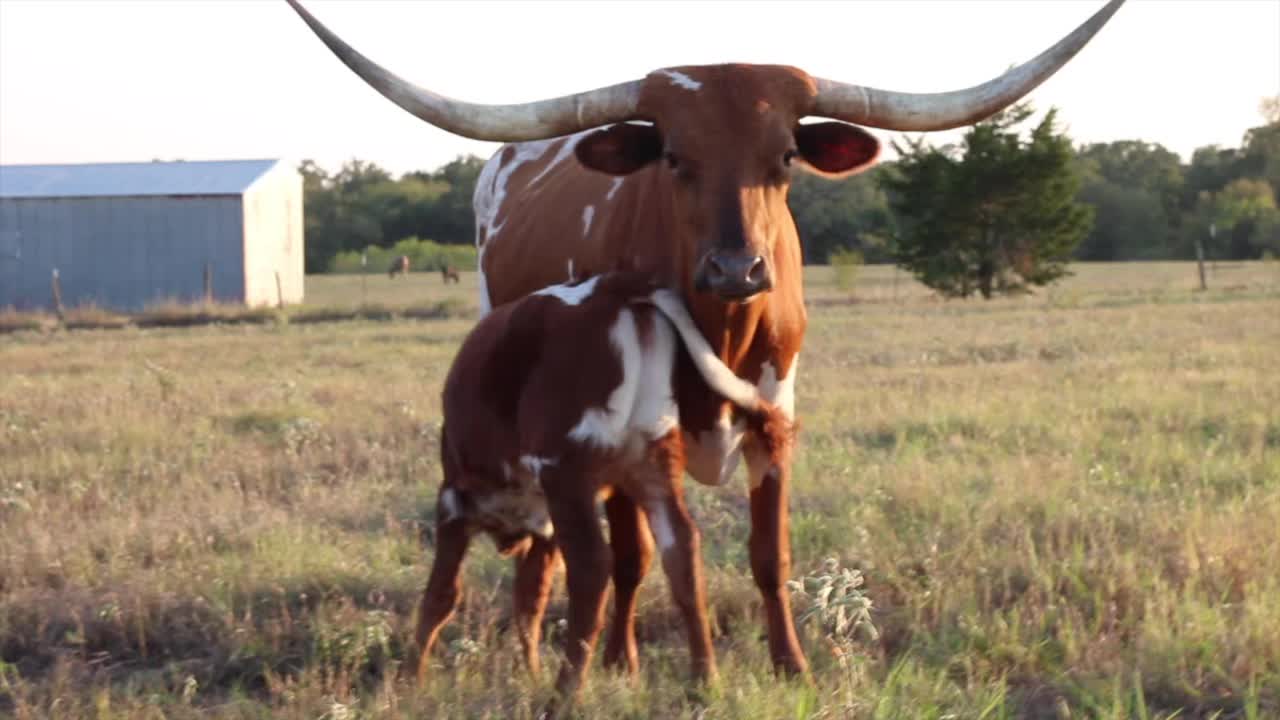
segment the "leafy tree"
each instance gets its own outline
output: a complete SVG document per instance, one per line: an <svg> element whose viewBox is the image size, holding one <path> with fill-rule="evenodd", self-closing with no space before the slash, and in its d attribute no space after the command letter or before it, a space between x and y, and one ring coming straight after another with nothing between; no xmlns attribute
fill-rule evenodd
<svg viewBox="0 0 1280 720"><path fill-rule="evenodd" d="M428 176L431 181L447 189L435 200L431 214L425 223L417 229L417 235L424 237L430 237L444 244L473 244L475 237L475 230L472 203L476 183L485 161L478 157L470 155L459 157L443 166Z"/></svg>
<svg viewBox="0 0 1280 720"><path fill-rule="evenodd" d="M1280 197L1280 97L1264 99L1261 109L1268 124L1247 130L1240 149L1226 149L1208 145L1196 150L1186 174L1186 183L1183 194L1183 206L1190 217L1182 237L1183 249L1191 247L1194 239L1209 240L1209 225L1217 226L1217 235L1207 249L1211 257L1227 259L1253 259L1267 251L1280 252L1280 219L1277 215L1277 201Z"/></svg>
<svg viewBox="0 0 1280 720"><path fill-rule="evenodd" d="M1182 215L1180 207L1183 183L1183 172L1179 156L1159 145L1138 140L1123 141L1086 145L1076 154L1082 180L1079 199L1095 209L1095 221L1092 230L1077 250L1076 256L1081 259L1102 261L1164 258L1172 256Z"/></svg>
<svg viewBox="0 0 1280 720"><path fill-rule="evenodd" d="M413 172L396 179L376 164L356 159L349 161L331 175L311 161L304 161L298 169L304 178L306 237L306 268L309 273L329 271L339 253L347 253L346 266L351 252L357 256L367 248L389 248L404 238L423 237L450 244L471 245L474 236L471 199L483 161L473 156L459 158L434 172Z"/></svg>
<svg viewBox="0 0 1280 720"><path fill-rule="evenodd" d="M887 243L893 232L893 220L885 193L879 186L878 175L887 171L885 165L844 180L834 181L803 173L796 173L789 196L789 201L802 241L805 261L809 263L829 263L832 256L843 251L856 251L870 262L889 260L892 252Z"/></svg>
<svg viewBox="0 0 1280 720"><path fill-rule="evenodd" d="M310 159L301 162L299 171L303 178L304 198L304 221L305 243L304 261L306 273L322 272L327 268L330 258L342 249L340 238L333 230L337 212L336 195L329 190L331 183L328 173Z"/></svg>
<svg viewBox="0 0 1280 720"><path fill-rule="evenodd" d="M1216 228L1216 243L1207 249L1212 258L1257 259L1266 251L1280 254L1280 214L1271 187L1262 179L1240 178L1231 182L1220 192L1202 194L1188 231L1198 233L1201 238L1208 238L1210 223Z"/></svg>
<svg viewBox="0 0 1280 720"><path fill-rule="evenodd" d="M971 127L959 148L934 149L918 139L894 145L901 158L894 172L883 176L900 228L896 246L896 260L927 285L948 296L965 297L977 292L989 300L994 294L1026 291L1029 285L1045 285L1065 275L1070 254L1091 228L1092 210L1075 199L1079 184L1070 139L1056 130L1056 111L1050 110L1026 138L1016 128L1034 114L1029 104L1021 103Z"/></svg>

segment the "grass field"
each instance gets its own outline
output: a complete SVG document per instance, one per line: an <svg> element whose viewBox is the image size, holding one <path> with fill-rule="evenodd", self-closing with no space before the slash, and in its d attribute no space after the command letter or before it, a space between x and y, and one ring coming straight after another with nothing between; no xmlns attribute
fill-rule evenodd
<svg viewBox="0 0 1280 720"><path fill-rule="evenodd" d="M863 573L878 636L826 637L816 622L802 628L815 679L813 687L772 677L746 557L745 487L690 488L691 508L701 528L721 680L711 688L686 688L683 631L656 568L642 586L639 623L642 676L635 684L596 668L579 706L583 718L1263 718L1280 716L1280 265L1226 264L1211 273L1209 293L1194 292L1194 267L1182 264L1083 265L1069 281L1031 298L943 303L887 268L863 268L852 287L838 287L828 268L809 270L810 324L797 395L803 427L792 500L795 576L821 573L828 557ZM550 676L526 679L508 625L511 572L485 542L470 554L464 608L447 629L429 686L417 690L394 682L431 556L429 525L438 480L439 388L454 350L472 323L475 278L465 272L461 286L442 287L438 273L392 281L380 276L308 278L308 302L323 307L461 302L456 316L440 319L11 333L0 337L0 716L88 718L531 718L549 694ZM544 655L554 672L566 599L558 589L548 614Z"/></svg>

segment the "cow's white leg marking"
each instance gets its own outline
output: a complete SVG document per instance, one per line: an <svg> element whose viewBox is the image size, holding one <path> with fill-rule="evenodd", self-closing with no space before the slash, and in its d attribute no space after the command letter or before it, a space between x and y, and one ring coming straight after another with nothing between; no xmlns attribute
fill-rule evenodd
<svg viewBox="0 0 1280 720"><path fill-rule="evenodd" d="M691 91L696 91L701 88L702 83L681 72L674 70L665 69L658 72L668 77L673 85Z"/></svg>
<svg viewBox="0 0 1280 720"><path fill-rule="evenodd" d="M592 223L595 210L594 205L587 205L583 210L582 218L583 226L583 236L585 237L589 234Z"/></svg>
<svg viewBox="0 0 1280 720"><path fill-rule="evenodd" d="M574 262L573 258L569 258L567 262L567 282L571 283L575 281L576 277L574 271Z"/></svg>
<svg viewBox="0 0 1280 720"><path fill-rule="evenodd" d="M542 295L555 297L566 305L576 306L591 296L601 276L597 275L582 283L575 285L567 285L563 284L548 286L532 293L534 295Z"/></svg>

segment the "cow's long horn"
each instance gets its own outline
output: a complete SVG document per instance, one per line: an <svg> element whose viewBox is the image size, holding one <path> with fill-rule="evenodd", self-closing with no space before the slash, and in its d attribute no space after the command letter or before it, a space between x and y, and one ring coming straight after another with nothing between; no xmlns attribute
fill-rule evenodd
<svg viewBox="0 0 1280 720"><path fill-rule="evenodd" d="M632 81L575 94L529 103L502 105L475 104L449 98L411 84L383 68L355 50L321 23L295 0L286 0L321 40L355 73L386 97L417 117L449 132L477 140L513 142L542 139L564 135L581 130L635 118L641 81Z"/></svg>
<svg viewBox="0 0 1280 720"><path fill-rule="evenodd" d="M990 116L1017 101L1051 76L1085 46L1126 0L1112 0L1078 28L1034 59L986 83L962 90L932 94L918 94L889 91L816 78L817 92L809 114L834 118L866 126L903 131L939 131L970 124Z"/></svg>

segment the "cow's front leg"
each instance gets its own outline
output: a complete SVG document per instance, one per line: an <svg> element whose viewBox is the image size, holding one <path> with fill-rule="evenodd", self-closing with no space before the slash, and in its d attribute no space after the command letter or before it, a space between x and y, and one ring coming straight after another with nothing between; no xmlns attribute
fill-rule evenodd
<svg viewBox="0 0 1280 720"><path fill-rule="evenodd" d="M791 471L790 453L784 448L769 455L760 450L762 443L750 437L745 453L752 485L750 492L751 526L749 545L750 560L755 581L762 595L767 627L770 654L776 670L790 674L801 674L807 672L807 663L798 641L792 619L786 582L791 577L788 494Z"/></svg>
<svg viewBox="0 0 1280 720"><path fill-rule="evenodd" d="M605 667L624 669L633 676L639 672L638 654L635 636L635 614L637 590L652 560L654 549L650 531L644 515L633 500L621 492L616 492L604 503L610 530L610 544L613 560L614 614L604 653Z"/></svg>

